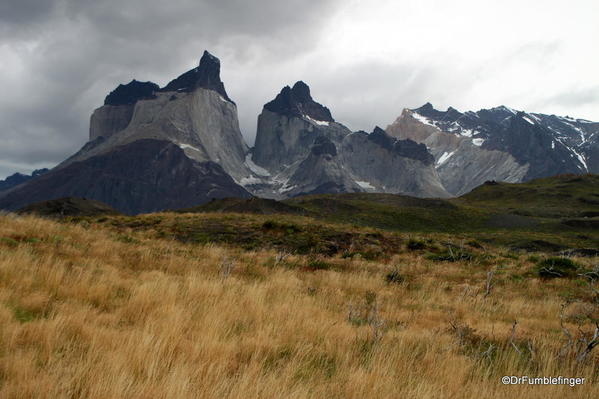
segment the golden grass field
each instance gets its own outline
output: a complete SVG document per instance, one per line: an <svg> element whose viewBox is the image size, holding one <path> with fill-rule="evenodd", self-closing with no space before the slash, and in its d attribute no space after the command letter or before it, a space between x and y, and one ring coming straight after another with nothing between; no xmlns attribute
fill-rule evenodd
<svg viewBox="0 0 599 399"><path fill-rule="evenodd" d="M326 271L309 267L310 256L283 256L272 250L245 251L231 247L186 244L152 237L149 232L129 231L133 240L123 240L107 227L91 223L67 224L29 216L0 215L0 398L424 398L599 398L599 347L581 362L576 359L577 350L565 346L567 339L560 326L560 308L569 297L573 303L563 309L564 324L575 340L592 333L597 310L580 278L543 281L527 274L533 266L528 254L506 254L502 248L486 248L495 255L490 266L467 262L435 262L407 250L382 262L337 257L328 259ZM503 385L499 379L505 375L585 377L586 383L578 386ZM485 282L488 270L495 270L492 291L485 297ZM384 278L396 268L404 281L389 282ZM597 258L579 258L577 262L592 268Z"/></svg>

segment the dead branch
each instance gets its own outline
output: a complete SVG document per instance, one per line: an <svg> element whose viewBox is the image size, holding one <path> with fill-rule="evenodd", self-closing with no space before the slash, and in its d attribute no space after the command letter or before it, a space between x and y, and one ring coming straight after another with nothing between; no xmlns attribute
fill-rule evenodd
<svg viewBox="0 0 599 399"><path fill-rule="evenodd" d="M512 326L511 333L510 337L509 342L519 355L522 355L522 351L518 348L514 341L517 325L518 324L517 320L514 320L514 322Z"/></svg>

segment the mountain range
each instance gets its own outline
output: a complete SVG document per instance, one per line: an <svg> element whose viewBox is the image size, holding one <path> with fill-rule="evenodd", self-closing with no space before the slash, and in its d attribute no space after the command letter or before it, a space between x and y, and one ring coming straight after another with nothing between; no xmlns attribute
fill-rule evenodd
<svg viewBox="0 0 599 399"><path fill-rule="evenodd" d="M151 82L132 81L118 86L92 114L90 121L89 140L79 151L48 172L24 179L12 177L0 182L0 209L15 210L35 202L65 197L83 197L107 203L119 211L132 214L195 206L218 198L255 196L272 199L282 199L309 194L374 192L440 198L459 196L488 181L522 182L540 177L569 173L578 174L599 173L599 123L574 118L517 111L504 106L463 113L451 108L441 112L428 103L418 109L404 109L396 120L385 129L374 127L372 132L352 131L334 118L330 110L312 98L309 86L301 81L283 88L263 109L258 118L255 146L251 148L245 143L240 131L236 104L228 95L220 76L220 60L206 51L201 58L198 66L174 79L163 87Z"/></svg>

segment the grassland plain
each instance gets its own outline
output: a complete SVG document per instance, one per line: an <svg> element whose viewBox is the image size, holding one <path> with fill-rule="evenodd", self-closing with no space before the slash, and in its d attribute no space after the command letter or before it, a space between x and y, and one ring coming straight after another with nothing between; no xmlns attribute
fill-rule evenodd
<svg viewBox="0 0 599 399"><path fill-rule="evenodd" d="M568 278L539 278L539 265L552 264L546 252L523 252L498 240L481 241L480 236L513 235L504 227L438 232L367 227L359 220L317 220L307 216L281 215L161 213L133 217L115 216L73 218L54 221L32 216L0 215L0 398L259 398L599 398L599 349L584 354L599 318L596 293L583 275L597 267L597 257L569 257L578 271ZM514 231L528 241L562 240L568 245L592 245L595 236L592 228L554 230L533 228ZM580 386L503 385L500 378L505 375L582 377L586 382ZM562 223L551 217L548 223Z"/></svg>

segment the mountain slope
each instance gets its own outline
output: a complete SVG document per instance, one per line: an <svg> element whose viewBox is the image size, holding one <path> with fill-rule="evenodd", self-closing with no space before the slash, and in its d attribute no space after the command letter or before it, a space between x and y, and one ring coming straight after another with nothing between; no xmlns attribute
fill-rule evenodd
<svg viewBox="0 0 599 399"><path fill-rule="evenodd" d="M36 179L35 184L24 185L20 189L9 192L0 199L0 208L14 210L36 202L67 197L82 197L103 202L124 213L133 214L198 205L214 198L235 197L250 197L249 193L236 183L218 164L211 162L199 162L187 157L183 150L171 142L149 139L143 139L116 148L109 152L72 163L63 167L55 169Z"/></svg>

